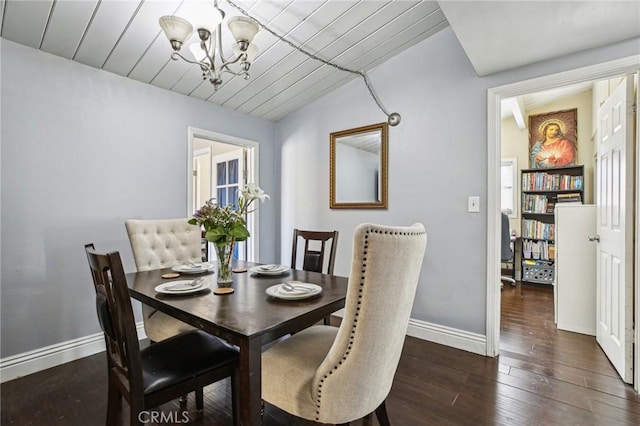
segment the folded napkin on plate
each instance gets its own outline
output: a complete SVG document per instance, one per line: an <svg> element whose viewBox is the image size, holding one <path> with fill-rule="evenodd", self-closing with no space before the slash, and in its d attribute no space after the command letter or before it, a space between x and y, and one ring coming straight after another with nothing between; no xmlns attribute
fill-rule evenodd
<svg viewBox="0 0 640 426"><path fill-rule="evenodd" d="M262 265L258 268L261 270L266 271L270 271L282 269L282 265L272 264L270 265Z"/></svg>
<svg viewBox="0 0 640 426"><path fill-rule="evenodd" d="M293 289L287 289L282 285L278 288L278 292L283 295L291 295L289 296L308 294L313 292L314 290L311 288L301 285L295 285L294 284Z"/></svg>
<svg viewBox="0 0 640 426"><path fill-rule="evenodd" d="M202 287L203 283L204 282L199 282L194 284L190 283L177 284L170 286L165 287L165 290L174 291L183 291L196 289Z"/></svg>
<svg viewBox="0 0 640 426"><path fill-rule="evenodd" d="M182 266L186 269L200 269L204 268L204 265L202 264L187 264Z"/></svg>

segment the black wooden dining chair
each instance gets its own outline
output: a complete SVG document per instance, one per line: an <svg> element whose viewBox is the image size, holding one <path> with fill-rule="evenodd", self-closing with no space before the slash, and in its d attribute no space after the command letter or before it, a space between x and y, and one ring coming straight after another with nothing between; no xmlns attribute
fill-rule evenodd
<svg viewBox="0 0 640 426"><path fill-rule="evenodd" d="M291 268L296 269L297 267L298 241L301 237L304 241L304 246L302 268L303 270L323 273L324 259L328 243L330 246L326 274L333 275L335 260L335 255L337 247L338 231L314 231L294 229L293 234L292 253ZM310 249L310 242L315 242L320 246L319 249Z"/></svg>
<svg viewBox="0 0 640 426"><path fill-rule="evenodd" d="M141 413L191 392L196 391L196 407L199 412L203 409L203 387L231 376L233 417L237 418L236 397L238 370L238 351L218 338L200 330L193 330L156 343L144 349L140 349L128 288L119 252L100 254L96 252L93 244L86 244L85 248L96 292L96 307L99 322L104 334L107 351L108 383L108 400L107 425L121 424L122 396L130 403L130 425L142 425L145 418Z"/></svg>

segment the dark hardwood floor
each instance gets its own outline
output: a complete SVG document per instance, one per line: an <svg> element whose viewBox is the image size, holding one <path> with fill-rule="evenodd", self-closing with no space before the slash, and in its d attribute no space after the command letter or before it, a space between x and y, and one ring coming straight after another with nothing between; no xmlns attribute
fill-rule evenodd
<svg viewBox="0 0 640 426"><path fill-rule="evenodd" d="M553 296L551 288L505 285L502 295L501 353L498 358L489 358L408 337L392 389L386 402L393 426L440 425L640 425L640 398L630 386L623 384L598 346L593 337L557 330L553 322ZM104 425L106 405L106 382L104 353L92 356L2 384L1 391L1 425ZM204 416L191 422L197 425L231 425L229 380L210 386L206 389ZM307 425L311 423L290 416L274 407L266 405L264 425ZM160 408L168 416L177 414L177 403L169 403ZM189 397L188 414L195 418L193 397Z"/></svg>

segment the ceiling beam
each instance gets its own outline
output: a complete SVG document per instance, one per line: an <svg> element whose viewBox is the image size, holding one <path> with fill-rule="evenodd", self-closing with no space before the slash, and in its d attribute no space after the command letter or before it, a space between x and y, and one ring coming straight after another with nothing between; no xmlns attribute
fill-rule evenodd
<svg viewBox="0 0 640 426"><path fill-rule="evenodd" d="M513 117L519 129L522 130L526 129L526 125L525 118L526 111L521 97L513 97L511 98L507 98L502 100L502 108L510 110Z"/></svg>

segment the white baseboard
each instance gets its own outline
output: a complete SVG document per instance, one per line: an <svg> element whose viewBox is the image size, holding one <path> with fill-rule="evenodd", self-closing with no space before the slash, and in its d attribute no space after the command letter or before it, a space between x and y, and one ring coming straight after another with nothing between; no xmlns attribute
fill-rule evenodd
<svg viewBox="0 0 640 426"><path fill-rule="evenodd" d="M478 354L485 356L487 354L486 349L486 336L453 328L430 323L423 321L410 318L408 326L407 335L421 339ZM332 314L341 318L344 316L344 308Z"/></svg>
<svg viewBox="0 0 640 426"><path fill-rule="evenodd" d="M27 352L0 359L0 384L4 382L98 353L105 350L103 333L98 333ZM486 337L482 335L413 319L409 319L407 335L421 339L482 355L486 355ZM139 338L142 339L146 337L142 321L136 324ZM343 317L343 309L332 315Z"/></svg>
<svg viewBox="0 0 640 426"><path fill-rule="evenodd" d="M576 333L588 335L592 336L596 336L596 329L594 328L577 326L571 325L567 325L565 324L559 327L557 323L556 325L557 329Z"/></svg>
<svg viewBox="0 0 640 426"><path fill-rule="evenodd" d="M88 356L101 352L105 350L105 346L103 333L96 333L91 335L34 350L0 359L0 383L1 383L53 367ZM141 339L146 337L142 322L138 322L136 326L139 338Z"/></svg>
<svg viewBox="0 0 640 426"><path fill-rule="evenodd" d="M430 323L423 321L410 318L407 333L407 335L440 344L467 351L485 356L487 354L486 347L486 336L466 331L453 328Z"/></svg>

